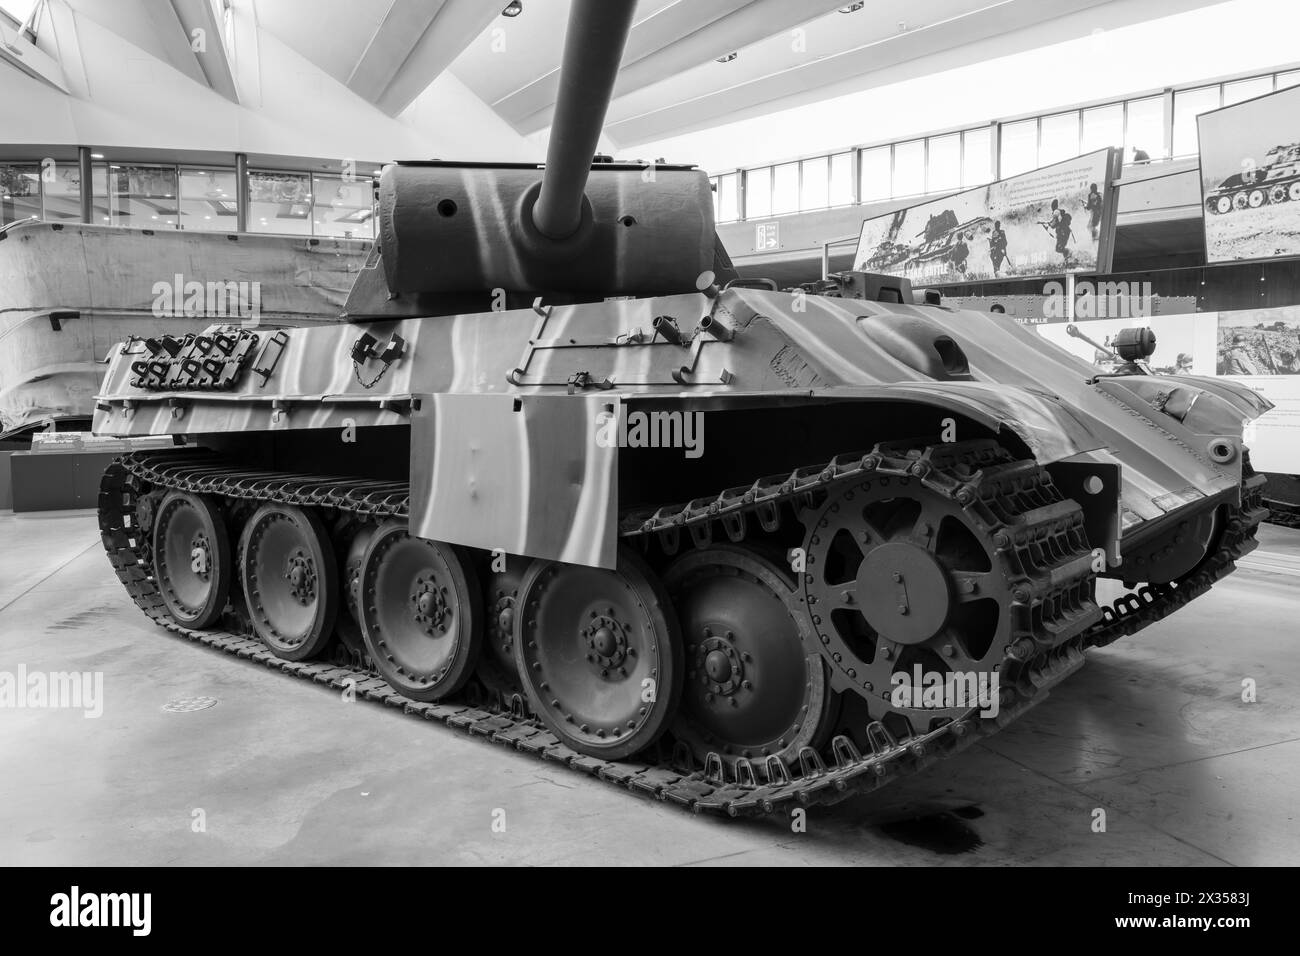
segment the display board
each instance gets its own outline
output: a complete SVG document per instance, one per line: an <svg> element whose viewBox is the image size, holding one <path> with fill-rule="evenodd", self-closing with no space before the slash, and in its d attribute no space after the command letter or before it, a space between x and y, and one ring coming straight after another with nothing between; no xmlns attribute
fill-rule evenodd
<svg viewBox="0 0 1300 956"><path fill-rule="evenodd" d="M1300 255L1300 87L1293 87L1198 116L1199 149L1207 261L1212 263Z"/></svg>
<svg viewBox="0 0 1300 956"><path fill-rule="evenodd" d="M934 285L1010 277L1045 276L1083 270L1105 272L1110 271L1117 195L1110 183L1119 175L1120 153L1115 149L1106 149L986 185L866 220L861 229L854 265L856 270L906 277L916 284Z"/></svg>
<svg viewBox="0 0 1300 956"><path fill-rule="evenodd" d="M1139 318L1078 318L1073 323L1084 335L1105 347L1122 327L1149 326L1156 335L1156 350L1148 364L1158 374L1223 376L1258 391L1276 406L1248 427L1246 437L1254 467L1261 471L1300 474L1300 306L1256 310L1197 313ZM1080 338L1069 335L1067 322L1030 322L1042 336L1096 366L1100 372L1113 372L1117 364L1112 357Z"/></svg>

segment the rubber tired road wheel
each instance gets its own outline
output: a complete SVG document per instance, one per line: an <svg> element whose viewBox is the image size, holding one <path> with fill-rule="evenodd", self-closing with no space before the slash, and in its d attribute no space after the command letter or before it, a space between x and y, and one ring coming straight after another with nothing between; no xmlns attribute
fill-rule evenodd
<svg viewBox="0 0 1300 956"><path fill-rule="evenodd" d="M317 656L332 635L340 599L339 575L336 556L326 528L314 511L268 502L257 509L245 525L240 544L241 579L253 628L276 656L295 662Z"/></svg>
<svg viewBox="0 0 1300 956"><path fill-rule="evenodd" d="M419 701L436 701L460 689L472 673L481 654L483 626L482 599L478 578L471 562L454 546L410 535L405 522L389 522L379 528L371 538L361 569L361 629L368 652L384 679L398 692Z"/></svg>
<svg viewBox="0 0 1300 956"><path fill-rule="evenodd" d="M608 760L627 758L653 743L667 728L676 711L681 689L683 661L680 632L667 595L647 564L629 548L620 547L616 571L540 560L532 565L523 581L515 621L515 661L533 710L566 745L582 753Z"/></svg>
<svg viewBox="0 0 1300 956"><path fill-rule="evenodd" d="M180 491L171 491L165 496L154 517L152 545L155 579L164 602L174 620L187 627L203 630L216 622L227 603L233 574L231 546L221 513L212 498Z"/></svg>

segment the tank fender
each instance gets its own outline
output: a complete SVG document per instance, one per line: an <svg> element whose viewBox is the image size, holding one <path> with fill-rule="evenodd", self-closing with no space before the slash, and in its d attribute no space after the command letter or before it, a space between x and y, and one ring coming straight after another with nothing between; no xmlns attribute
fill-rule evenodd
<svg viewBox="0 0 1300 956"><path fill-rule="evenodd" d="M535 557L614 569L616 562L617 530L617 442L602 441L611 416L618 413L618 400L605 396L531 395L441 393L420 395L411 417L410 524L413 535L509 555Z"/></svg>
<svg viewBox="0 0 1300 956"><path fill-rule="evenodd" d="M1141 411L1158 422L1161 415L1189 430L1199 439L1197 450L1207 454L1217 465L1229 465L1238 459L1244 431L1250 423L1274 406L1265 397L1245 386L1204 378L1133 375L1103 379L1103 387L1113 393L1120 387L1148 406Z"/></svg>

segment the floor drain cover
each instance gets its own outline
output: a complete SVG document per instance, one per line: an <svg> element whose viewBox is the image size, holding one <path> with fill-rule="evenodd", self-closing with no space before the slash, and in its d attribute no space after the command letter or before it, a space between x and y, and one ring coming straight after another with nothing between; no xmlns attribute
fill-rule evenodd
<svg viewBox="0 0 1300 956"><path fill-rule="evenodd" d="M190 698L174 698L166 703L162 708L163 712L174 713L186 713L211 708L217 704L218 700L213 697L202 696Z"/></svg>

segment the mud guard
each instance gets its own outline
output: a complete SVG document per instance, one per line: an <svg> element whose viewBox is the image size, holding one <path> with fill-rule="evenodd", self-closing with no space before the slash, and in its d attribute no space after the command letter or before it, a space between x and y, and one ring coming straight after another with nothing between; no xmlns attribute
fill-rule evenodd
<svg viewBox="0 0 1300 956"><path fill-rule="evenodd" d="M617 400L607 396L476 394L424 394L411 417L410 522L412 533L426 538L487 550L607 568L615 568L617 537L617 448L597 440L609 409L617 413Z"/></svg>

